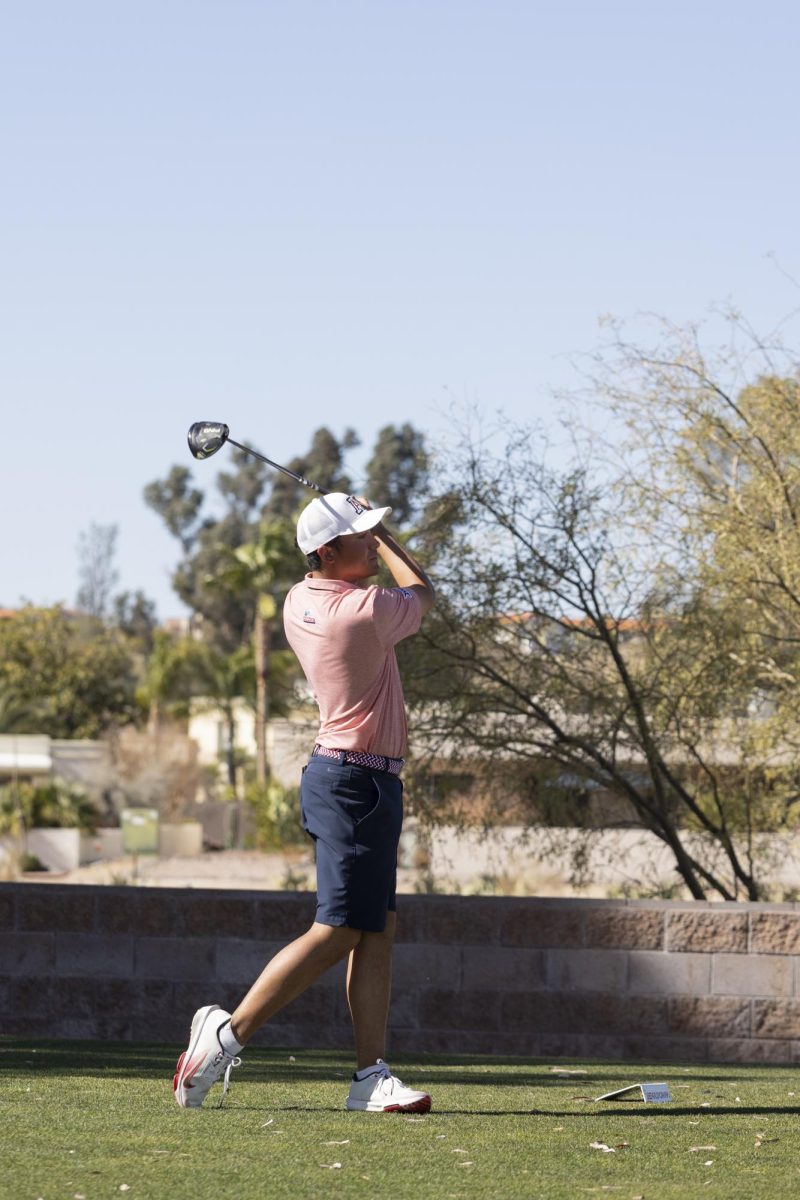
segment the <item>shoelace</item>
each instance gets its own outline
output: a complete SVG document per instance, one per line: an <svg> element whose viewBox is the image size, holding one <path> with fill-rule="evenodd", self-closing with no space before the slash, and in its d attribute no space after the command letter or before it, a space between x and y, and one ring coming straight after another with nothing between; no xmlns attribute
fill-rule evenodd
<svg viewBox="0 0 800 1200"><path fill-rule="evenodd" d="M233 1068L240 1066L242 1061L240 1057L236 1056L231 1058L225 1069L223 1077L223 1089L219 1107L221 1107L230 1088L230 1079Z"/></svg>
<svg viewBox="0 0 800 1200"><path fill-rule="evenodd" d="M400 1080L392 1074L390 1070L386 1068L380 1083L379 1088L382 1095L391 1095L396 1084L402 1087L404 1086Z"/></svg>

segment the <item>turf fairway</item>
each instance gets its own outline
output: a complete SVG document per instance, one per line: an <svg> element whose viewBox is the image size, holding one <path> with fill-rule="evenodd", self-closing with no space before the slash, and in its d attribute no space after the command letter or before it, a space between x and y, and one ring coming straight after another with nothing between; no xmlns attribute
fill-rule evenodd
<svg viewBox="0 0 800 1200"><path fill-rule="evenodd" d="M407 1083L430 1088L435 1108L428 1116L374 1115L343 1111L350 1067L346 1054L320 1052L249 1050L223 1108L216 1107L218 1086L201 1111L180 1111L172 1100L171 1079L177 1048L152 1045L23 1042L0 1039L0 1197L16 1200L98 1200L123 1196L128 1200L256 1200L387 1196L391 1200L470 1198L570 1198L590 1196L676 1200L699 1197L775 1200L800 1193L800 1071L782 1067L672 1066L509 1059L392 1059L395 1070ZM595 1103L592 1097L637 1080L668 1082L674 1103L662 1106L620 1101ZM587 1072L561 1078L554 1071L581 1068Z"/></svg>

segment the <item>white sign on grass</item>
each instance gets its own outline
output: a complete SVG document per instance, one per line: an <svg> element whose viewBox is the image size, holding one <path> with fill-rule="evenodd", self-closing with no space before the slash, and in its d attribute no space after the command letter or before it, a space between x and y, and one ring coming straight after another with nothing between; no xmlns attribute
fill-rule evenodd
<svg viewBox="0 0 800 1200"><path fill-rule="evenodd" d="M596 1101L616 1099L632 1092L640 1092L645 1103L671 1103L672 1099L668 1085L662 1082L656 1083L639 1083L616 1090L597 1097ZM631 1095L630 1099L638 1098Z"/></svg>

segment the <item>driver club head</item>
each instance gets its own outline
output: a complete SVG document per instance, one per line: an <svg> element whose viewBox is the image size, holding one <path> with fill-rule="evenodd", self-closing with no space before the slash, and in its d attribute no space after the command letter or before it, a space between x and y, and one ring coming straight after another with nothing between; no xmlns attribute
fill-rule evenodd
<svg viewBox="0 0 800 1200"><path fill-rule="evenodd" d="M200 421L192 424L188 432L187 438L190 452L196 459L203 460L215 454L224 444L229 436L229 425L220 422Z"/></svg>

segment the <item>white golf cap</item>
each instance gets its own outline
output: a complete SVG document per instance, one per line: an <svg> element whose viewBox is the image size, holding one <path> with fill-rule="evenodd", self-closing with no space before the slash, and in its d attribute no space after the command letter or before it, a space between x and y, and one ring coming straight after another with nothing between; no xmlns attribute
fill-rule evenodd
<svg viewBox="0 0 800 1200"><path fill-rule="evenodd" d="M351 495L334 492L315 499L302 511L297 524L297 543L303 554L308 554L339 536L361 533L374 527L392 511L391 507L368 509Z"/></svg>

